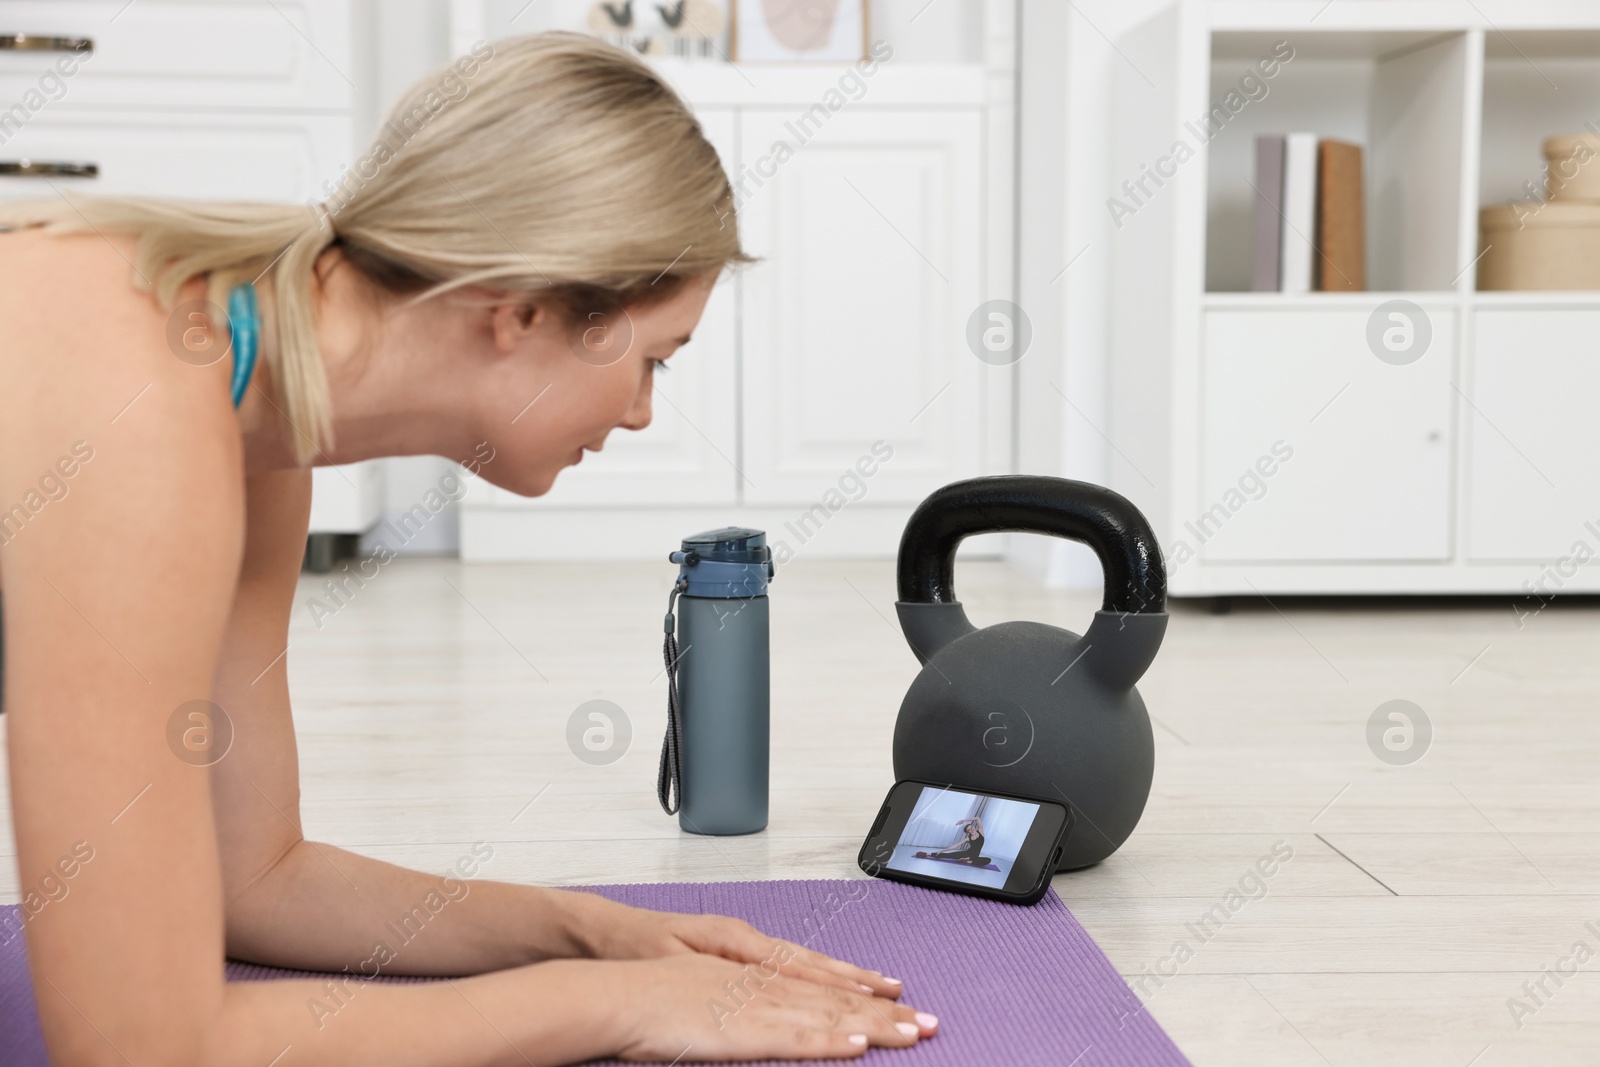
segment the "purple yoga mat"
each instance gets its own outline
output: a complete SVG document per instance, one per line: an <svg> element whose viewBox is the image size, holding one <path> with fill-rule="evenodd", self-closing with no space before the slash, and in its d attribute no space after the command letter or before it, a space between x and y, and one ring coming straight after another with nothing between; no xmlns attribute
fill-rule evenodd
<svg viewBox="0 0 1600 1067"><path fill-rule="evenodd" d="M903 979L907 1002L941 1017L940 1033L910 1049L871 1049L859 1062L888 1067L971 1067L982 1063L1018 1067L1189 1067L1187 1061L1052 890L1038 905L1023 907L879 880L798 881L641 884L578 887L630 905L680 912L726 914L743 918L767 932ZM0 908L0 1044L6 1067L47 1067L14 907ZM229 962L229 981L303 977L303 973Z"/></svg>

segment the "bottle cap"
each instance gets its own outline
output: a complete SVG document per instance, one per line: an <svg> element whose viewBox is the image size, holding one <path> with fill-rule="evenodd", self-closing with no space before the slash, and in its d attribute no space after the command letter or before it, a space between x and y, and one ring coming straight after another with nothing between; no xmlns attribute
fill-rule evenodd
<svg viewBox="0 0 1600 1067"><path fill-rule="evenodd" d="M766 562L771 559L771 549L766 545L765 531L733 526L697 533L683 539L682 550L686 553L693 552L699 559L716 561L745 563Z"/></svg>
<svg viewBox="0 0 1600 1067"><path fill-rule="evenodd" d="M682 540L681 549L669 554L669 561L680 565L680 577L686 580L685 595L721 598L745 598L765 595L767 582L775 576L771 556L764 531L733 526L692 534Z"/></svg>

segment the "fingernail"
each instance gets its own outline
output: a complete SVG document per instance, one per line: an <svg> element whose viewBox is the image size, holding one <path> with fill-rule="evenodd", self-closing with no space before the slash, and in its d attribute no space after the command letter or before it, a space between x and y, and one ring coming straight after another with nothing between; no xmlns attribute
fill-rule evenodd
<svg viewBox="0 0 1600 1067"><path fill-rule="evenodd" d="M903 984L899 979L891 977L883 976L883 981L892 984L899 985Z"/></svg>
<svg viewBox="0 0 1600 1067"><path fill-rule="evenodd" d="M938 1026L938 1017L930 1013L920 1011L915 1014L915 1018L917 1022L921 1027L931 1029Z"/></svg>
<svg viewBox="0 0 1600 1067"><path fill-rule="evenodd" d="M875 991L869 985L858 983L859 990L868 995L873 995Z"/></svg>
<svg viewBox="0 0 1600 1067"><path fill-rule="evenodd" d="M903 1035L909 1037L917 1036L919 1033L919 1027L915 1024L908 1022L901 1022L896 1024L897 1030Z"/></svg>
<svg viewBox="0 0 1600 1067"><path fill-rule="evenodd" d="M866 1045L868 1040L867 1035L863 1034L854 1034L847 1037L850 1044L857 1046L862 1046Z"/></svg>

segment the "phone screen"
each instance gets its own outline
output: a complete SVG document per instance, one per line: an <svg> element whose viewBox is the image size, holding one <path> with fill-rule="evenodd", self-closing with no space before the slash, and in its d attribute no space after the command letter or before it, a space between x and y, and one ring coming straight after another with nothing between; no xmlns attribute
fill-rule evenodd
<svg viewBox="0 0 1600 1067"><path fill-rule="evenodd" d="M1041 808L1038 803L984 795L924 784L885 866L896 871L1004 890Z"/></svg>
<svg viewBox="0 0 1600 1067"><path fill-rule="evenodd" d="M1070 816L1062 806L916 782L900 782L891 792L880 820L884 834L878 838L878 826L862 852L862 868L871 872L867 852L886 876L909 875L908 880L932 880L990 896L1032 896L1048 879L1046 864L1051 864Z"/></svg>

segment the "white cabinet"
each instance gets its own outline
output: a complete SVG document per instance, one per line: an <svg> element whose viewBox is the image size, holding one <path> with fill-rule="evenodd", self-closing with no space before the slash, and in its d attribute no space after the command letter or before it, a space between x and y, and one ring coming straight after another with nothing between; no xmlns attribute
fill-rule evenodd
<svg viewBox="0 0 1600 1067"><path fill-rule="evenodd" d="M1582 308L1484 308L1476 313L1476 337L1471 376L1471 408L1464 418L1468 430L1467 555L1475 561L1556 560L1568 555L1580 541L1587 545L1587 555L1600 555L1600 417L1595 417L1600 378L1600 307Z"/></svg>
<svg viewBox="0 0 1600 1067"><path fill-rule="evenodd" d="M804 143L797 138L791 112L752 109L741 116L741 159L753 187L744 205L742 232L749 250L763 260L745 275L741 341L744 375L746 501L797 505L815 500L880 439L893 447L893 456L873 479L874 500L915 502L944 482L979 473L982 410L978 359L965 347L966 318L980 302L981 124L977 110L908 112L887 110L839 113Z"/></svg>
<svg viewBox="0 0 1600 1067"><path fill-rule="evenodd" d="M1432 311L1430 346L1419 360L1399 366L1376 359L1364 343L1370 313L1355 308L1339 310L1210 310L1205 317L1202 360L1202 506L1181 528L1207 561L1443 560L1451 551L1452 370L1455 339L1453 309Z"/></svg>

